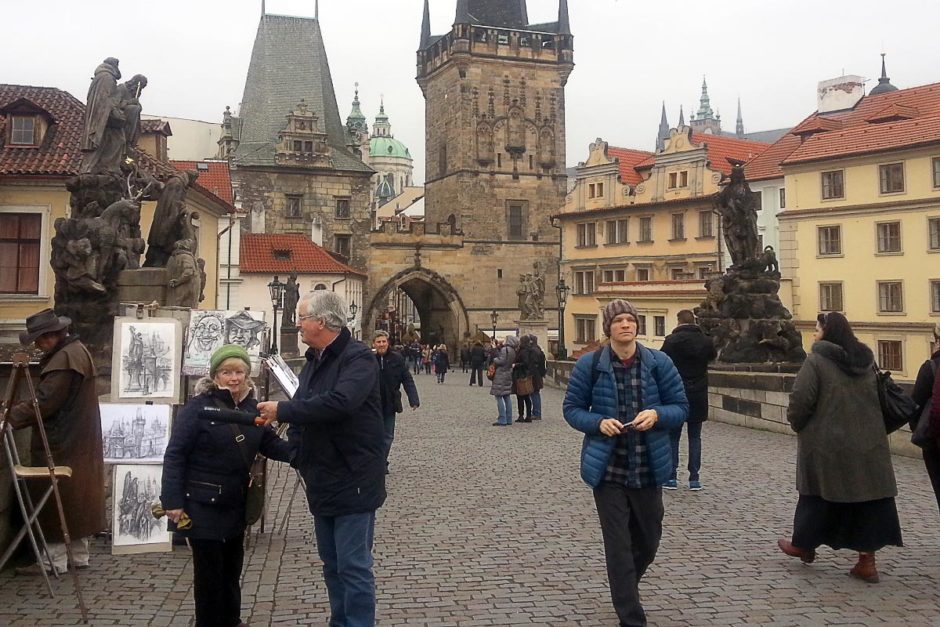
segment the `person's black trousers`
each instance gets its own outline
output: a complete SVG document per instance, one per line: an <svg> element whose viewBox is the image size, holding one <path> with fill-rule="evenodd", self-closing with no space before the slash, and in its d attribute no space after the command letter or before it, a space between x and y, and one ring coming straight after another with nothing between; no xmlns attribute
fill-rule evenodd
<svg viewBox="0 0 940 627"><path fill-rule="evenodd" d="M940 509L940 449L934 448L932 449L923 451L923 459L934 491L938 506Z"/></svg>
<svg viewBox="0 0 940 627"><path fill-rule="evenodd" d="M244 554L244 538L242 534L224 541L191 539L190 544L193 556L196 627L236 627L240 622L241 605L240 579Z"/></svg>
<svg viewBox="0 0 940 627"><path fill-rule="evenodd" d="M473 386L475 381L478 386L482 386L483 376L483 367L471 366L471 375L469 385Z"/></svg>
<svg viewBox="0 0 940 627"><path fill-rule="evenodd" d="M606 562L612 601L622 627L646 626L647 620L640 599L638 584L656 555L662 534L662 523L664 512L661 487L632 489L617 484L605 482L593 490L604 541Z"/></svg>
<svg viewBox="0 0 940 627"><path fill-rule="evenodd" d="M531 419L532 415L532 403L529 395L517 395L518 420Z"/></svg>

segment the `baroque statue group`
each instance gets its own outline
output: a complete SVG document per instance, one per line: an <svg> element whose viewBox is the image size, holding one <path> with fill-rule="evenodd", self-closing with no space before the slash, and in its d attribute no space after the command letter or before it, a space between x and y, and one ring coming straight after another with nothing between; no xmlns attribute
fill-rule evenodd
<svg viewBox="0 0 940 627"><path fill-rule="evenodd" d="M166 268L166 306L196 307L200 299L205 280L204 263L195 257L196 235L193 221L197 216L185 204L186 193L198 177L196 171L177 172L137 148L141 132L141 94L147 85L147 78L139 73L123 83L118 59L109 57L96 68L88 91L81 144L82 158L79 174L65 182L70 195L70 216L55 221L51 263L55 276L55 300L57 312L70 318L87 343L100 347L109 345L111 329L100 322L114 318L118 307L118 277L122 271L144 268ZM141 204L143 200L157 201L152 227L145 243L141 229Z"/></svg>

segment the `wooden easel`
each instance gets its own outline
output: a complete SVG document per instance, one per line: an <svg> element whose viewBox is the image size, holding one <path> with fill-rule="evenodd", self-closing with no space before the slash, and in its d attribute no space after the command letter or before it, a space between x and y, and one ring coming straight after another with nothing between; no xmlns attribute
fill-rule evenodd
<svg viewBox="0 0 940 627"><path fill-rule="evenodd" d="M52 456L33 383L28 371L29 359L24 351L13 356L13 369L6 393L0 405L0 436L3 440L7 461L14 475L13 485L24 521L24 526L17 534L0 560L1 570L24 537L28 535L38 566L42 573L51 596L55 597L47 574L46 563L57 579L58 575L53 565L46 541L38 521L39 514L51 496L54 497L69 565L73 560L72 547L58 483L60 478L70 478L73 470L66 466L56 466ZM20 465L9 417L15 402L16 393L21 380L25 380L30 401L35 415L33 438L38 434L42 442L46 460L46 467L36 466L25 467ZM50 484L35 506L27 488L27 481L48 479ZM88 623L87 609L84 602L77 568L70 569L83 622Z"/></svg>

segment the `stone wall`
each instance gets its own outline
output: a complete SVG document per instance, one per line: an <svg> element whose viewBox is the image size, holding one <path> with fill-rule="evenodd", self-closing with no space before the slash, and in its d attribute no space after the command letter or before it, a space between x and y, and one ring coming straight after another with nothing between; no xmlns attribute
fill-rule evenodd
<svg viewBox="0 0 940 627"><path fill-rule="evenodd" d="M796 376L794 367L786 365L773 366L711 367L709 374L709 419L719 422L795 436L786 418L789 396ZM921 458L921 450L910 442L910 430L906 426L889 436L892 453L903 456ZM546 384L565 389L575 362L566 361L550 361ZM909 391L910 384L899 383Z"/></svg>

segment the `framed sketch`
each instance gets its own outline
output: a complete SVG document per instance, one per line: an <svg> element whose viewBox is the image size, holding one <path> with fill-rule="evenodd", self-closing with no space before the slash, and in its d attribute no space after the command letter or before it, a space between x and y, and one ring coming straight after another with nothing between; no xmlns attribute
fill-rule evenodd
<svg viewBox="0 0 940 627"><path fill-rule="evenodd" d="M280 387L289 399L294 397L299 385L299 381L296 375L286 363L280 355L270 355L264 361Z"/></svg>
<svg viewBox="0 0 940 627"><path fill-rule="evenodd" d="M153 405L137 404L101 403L100 407L104 462L110 464L147 463L162 463L169 437L171 418L171 406L164 404Z"/></svg>
<svg viewBox="0 0 940 627"><path fill-rule="evenodd" d="M199 311L193 310L191 316L183 357L183 375L208 375L210 358L215 350L225 344L236 344L244 347L255 365L260 354L266 326L263 311ZM257 374L259 368L255 367L252 374Z"/></svg>
<svg viewBox="0 0 940 627"><path fill-rule="evenodd" d="M179 396L178 383L181 370L181 323L173 318L148 318L144 320L122 317L114 320L111 400L158 400L166 402L177 402Z"/></svg>
<svg viewBox="0 0 940 627"><path fill-rule="evenodd" d="M151 514L152 505L160 498L163 465L130 465L120 464L114 466L112 499L113 503L112 532L112 555L121 555L159 552L170 552L172 548L171 534L168 530L166 517L158 519Z"/></svg>

